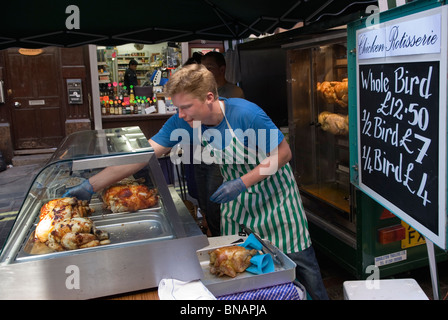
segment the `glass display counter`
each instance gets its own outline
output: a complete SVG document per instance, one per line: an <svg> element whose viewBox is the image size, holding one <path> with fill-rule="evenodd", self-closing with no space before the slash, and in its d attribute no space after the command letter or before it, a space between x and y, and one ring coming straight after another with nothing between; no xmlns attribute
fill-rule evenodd
<svg viewBox="0 0 448 320"><path fill-rule="evenodd" d="M22 205L12 229L0 255L0 299L86 299L156 287L162 278L171 278L186 281L202 278L202 270L196 255L197 250L208 245L208 241L173 188L167 185L159 164L153 150L139 127L121 128L78 132L66 137L51 159L36 176ZM94 194L88 203L63 197L67 189L75 187L107 167L127 165L135 163L148 163L143 169L118 183L114 187L138 186L151 193L154 201L149 207L136 208L114 205L109 201L116 201L122 194L109 200L105 189ZM69 230L58 238L64 227L61 221L54 218L60 213L59 208L53 209L53 219L45 230L43 208L62 199L69 202L71 216L65 225ZM66 233L77 239L83 234L95 239L87 244L71 247L77 240L70 241ZM87 218L92 225L88 231L75 229L75 220ZM82 211L85 216L80 218L74 214Z"/></svg>

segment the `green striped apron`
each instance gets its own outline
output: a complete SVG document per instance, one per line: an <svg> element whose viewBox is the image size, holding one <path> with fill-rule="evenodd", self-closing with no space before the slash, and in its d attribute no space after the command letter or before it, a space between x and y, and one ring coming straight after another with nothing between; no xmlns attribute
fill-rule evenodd
<svg viewBox="0 0 448 320"><path fill-rule="evenodd" d="M309 247L311 243L308 231L308 225L297 185L294 178L290 164L289 163L280 168L277 172L243 191L235 200L221 204L221 235L230 235L239 233L240 224L244 224L262 237L268 240L285 253L292 253L301 251ZM227 119L222 104L220 104L223 114L232 137L231 143L223 150L216 149L206 141L206 131L203 136L202 141L207 153L211 154L216 159L221 159L220 168L225 182L242 176L256 167L260 162L255 151L251 150L238 140Z"/></svg>

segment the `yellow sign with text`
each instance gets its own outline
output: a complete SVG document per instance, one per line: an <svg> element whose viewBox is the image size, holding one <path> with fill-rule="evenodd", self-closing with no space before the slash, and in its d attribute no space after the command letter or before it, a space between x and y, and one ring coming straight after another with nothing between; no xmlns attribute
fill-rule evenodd
<svg viewBox="0 0 448 320"><path fill-rule="evenodd" d="M31 49L21 48L17 51L22 55L31 56L39 55L43 53L43 49Z"/></svg>
<svg viewBox="0 0 448 320"><path fill-rule="evenodd" d="M427 243L426 242L424 236L422 235L417 231L405 222L403 220L401 223L402 225L405 229L405 239L401 240L401 248L408 248L413 247Z"/></svg>

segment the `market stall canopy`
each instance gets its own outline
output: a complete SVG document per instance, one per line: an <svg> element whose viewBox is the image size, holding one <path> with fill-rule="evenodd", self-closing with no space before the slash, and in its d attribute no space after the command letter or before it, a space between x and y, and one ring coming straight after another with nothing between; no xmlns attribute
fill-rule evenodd
<svg viewBox="0 0 448 320"><path fill-rule="evenodd" d="M279 1L263 0L184 0L127 2L115 0L103 1L80 0L74 1L27 0L18 2L10 1L2 3L0 25L0 48L18 47L35 48L47 46L57 46L72 47L86 44L109 45L118 45L126 43L137 43L152 44L170 41L180 42L200 39L207 40L234 40L246 38L252 34L257 35L274 32L279 27L289 29L301 21L306 25L331 19L356 12L364 13L369 5L378 3L371 0L283 0Z"/></svg>

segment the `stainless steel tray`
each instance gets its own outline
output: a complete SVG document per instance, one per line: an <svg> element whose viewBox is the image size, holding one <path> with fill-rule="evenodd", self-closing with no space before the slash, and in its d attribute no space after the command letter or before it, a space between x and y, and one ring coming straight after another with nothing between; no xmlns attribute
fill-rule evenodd
<svg viewBox="0 0 448 320"><path fill-rule="evenodd" d="M204 285L208 288L210 292L216 296L220 296L224 295L267 287L295 281L295 270L296 264L287 256L274 246L268 242L264 241L266 245L274 251L282 264L275 264L275 269L273 272L257 275L247 272L240 273L234 278L226 276L219 277L210 273L209 260L209 252L216 248L234 245L233 242L243 239L241 243L247 238L235 235L231 236L213 237L209 238L210 245L196 252L202 269L204 273L204 277L200 279Z"/></svg>
<svg viewBox="0 0 448 320"><path fill-rule="evenodd" d="M109 235L110 244L89 248L56 252L49 249L45 245L35 240L34 232L37 222L31 228L24 244L20 250L17 256L18 261L57 257L80 252L95 250L100 250L103 248L114 246L121 246L139 243L172 239L174 238L174 234L169 223L160 207L155 207L131 213L126 213L106 214L97 212L90 217L99 230L107 231Z"/></svg>

